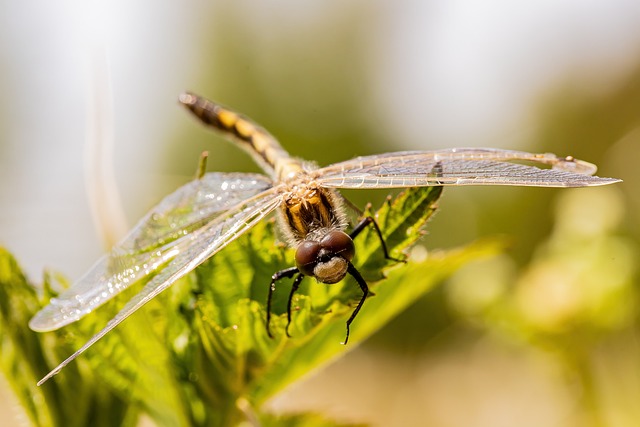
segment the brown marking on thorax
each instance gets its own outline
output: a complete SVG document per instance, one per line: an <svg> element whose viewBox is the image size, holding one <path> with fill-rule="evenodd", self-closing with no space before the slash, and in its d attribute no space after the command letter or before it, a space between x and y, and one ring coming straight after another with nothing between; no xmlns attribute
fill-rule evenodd
<svg viewBox="0 0 640 427"><path fill-rule="evenodd" d="M294 239L298 241L303 240L309 233L319 229L325 229L335 227L341 227L342 220L335 204L334 197L330 190L319 187L310 186L295 191L291 191L285 198L283 206L284 217L289 227Z"/></svg>

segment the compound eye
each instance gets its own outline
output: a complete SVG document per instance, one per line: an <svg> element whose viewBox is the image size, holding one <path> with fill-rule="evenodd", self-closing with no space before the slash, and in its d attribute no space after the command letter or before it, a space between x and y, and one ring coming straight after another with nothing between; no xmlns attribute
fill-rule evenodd
<svg viewBox="0 0 640 427"><path fill-rule="evenodd" d="M325 235L321 240L319 244L327 252L333 254L338 255L348 261L352 260L355 253L355 249L353 241L350 236L342 231L334 230Z"/></svg>
<svg viewBox="0 0 640 427"><path fill-rule="evenodd" d="M317 264L321 247L319 243L315 241L303 241L297 246L295 257L296 265L302 274L309 276L314 276L314 270Z"/></svg>

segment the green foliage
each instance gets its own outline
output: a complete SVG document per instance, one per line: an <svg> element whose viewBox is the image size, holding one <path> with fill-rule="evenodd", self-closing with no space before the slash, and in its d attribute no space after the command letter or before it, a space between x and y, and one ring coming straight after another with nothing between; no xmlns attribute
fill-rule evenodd
<svg viewBox="0 0 640 427"><path fill-rule="evenodd" d="M81 321L55 332L44 334L32 333L26 325L29 319L46 301L39 300L10 255L5 252L0 253L0 293L2 356L2 368L35 425L132 425L142 410L161 426L184 425L209 426L235 425L243 421L251 424L295 426L337 425L310 413L278 418L261 412L261 405L281 390L330 360L344 354L381 327L463 264L496 250L495 245L479 244L446 253L434 253L422 260L410 260L405 264L384 259L375 230L370 227L356 239L356 266L369 283L375 295L369 298L353 324L349 345L341 345L345 335L345 323L362 293L352 278L333 285L324 285L306 277L294 299L290 339L285 332L287 321L286 304L290 288L288 278L279 283L274 297L271 329L275 337L269 339L265 326L265 304L270 277L276 271L289 266L293 256L292 250L275 243L274 222L264 222L209 260L133 316L39 389L35 382L101 328L130 294L121 296ZM422 235L422 228L434 210L441 188L426 188L406 191L377 211L376 216L392 256L399 257Z"/></svg>
<svg viewBox="0 0 640 427"><path fill-rule="evenodd" d="M30 286L13 257L5 250L0 247L0 337L1 347L0 360L3 372L34 425L43 426L86 426L135 425L137 417L137 409L126 402L104 387L97 387L97 379L88 367L86 360L81 360L61 377L61 381L52 381L41 387L36 387L36 382L57 362L74 350L75 342L68 340L68 331L61 331L46 335L34 333L27 326L29 319L43 304L37 297L34 289ZM48 286L50 277L45 277L45 290Z"/></svg>

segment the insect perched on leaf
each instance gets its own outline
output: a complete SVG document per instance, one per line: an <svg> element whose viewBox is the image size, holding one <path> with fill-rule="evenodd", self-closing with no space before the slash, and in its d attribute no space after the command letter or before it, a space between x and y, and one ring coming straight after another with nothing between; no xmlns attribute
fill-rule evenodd
<svg viewBox="0 0 640 427"><path fill-rule="evenodd" d="M289 155L267 131L240 114L193 94L185 93L178 100L202 122L236 142L251 154L268 175L241 173L207 173L183 186L165 198L142 219L129 234L70 288L51 300L29 323L34 331L51 331L79 320L133 284L148 276L154 275L107 325L78 350L45 376L38 384L45 382L146 303L247 231L274 211L278 211L279 223L291 246L296 249L295 266L273 274L268 293L266 327L270 335L271 298L277 282L284 278L294 278L286 312L291 322L291 298L306 275L326 284L334 284L351 274L362 290L362 295L346 324L345 345L349 337L349 329L369 293L369 286L351 262L355 254L353 240L368 225L374 226L386 258L390 259L380 229L372 217L365 218L348 233L343 199L337 189L373 189L430 186L493 185L552 187L578 187L612 184L620 180L592 176L597 169L594 165L570 157L486 148L457 148L433 151L406 151L360 157L320 168Z"/></svg>

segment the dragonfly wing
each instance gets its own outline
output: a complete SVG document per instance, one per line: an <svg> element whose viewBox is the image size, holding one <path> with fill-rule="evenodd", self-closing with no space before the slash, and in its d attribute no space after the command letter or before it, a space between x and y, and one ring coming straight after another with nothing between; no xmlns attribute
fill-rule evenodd
<svg viewBox="0 0 640 427"><path fill-rule="evenodd" d="M191 181L161 201L159 205L146 215L127 237L125 249L137 251L150 251L156 246L162 246L168 241L175 240L200 227L220 213L259 193L264 191L272 186L272 181L264 175L239 173L207 173L202 178Z"/></svg>
<svg viewBox="0 0 640 427"><path fill-rule="evenodd" d="M262 175L250 174L234 174L210 173L197 180L189 182L165 198L145 216L121 242L113 248L111 252L103 257L81 278L70 288L51 300L50 304L35 315L29 324L32 329L38 331L47 331L54 330L78 320L142 278L156 271L192 244L190 234L212 221L234 206L271 187L271 181Z"/></svg>
<svg viewBox="0 0 640 427"><path fill-rule="evenodd" d="M620 180L609 178L600 178L592 175L596 170L595 165L569 157L560 157L553 154L534 154L509 150L466 148L433 151L408 151L361 157L316 170L317 180L322 186L336 188L390 188L424 186L500 185L551 187L579 187L611 184Z"/></svg>
<svg viewBox="0 0 640 427"><path fill-rule="evenodd" d="M248 230L270 213L283 201L277 194L277 189L270 189L240 204L224 213L202 228L194 232L190 237L190 244L180 253L162 270L144 286L141 292L134 296L108 324L77 351L59 365L40 381L38 386L62 370L65 366L113 329L141 307L182 277Z"/></svg>

